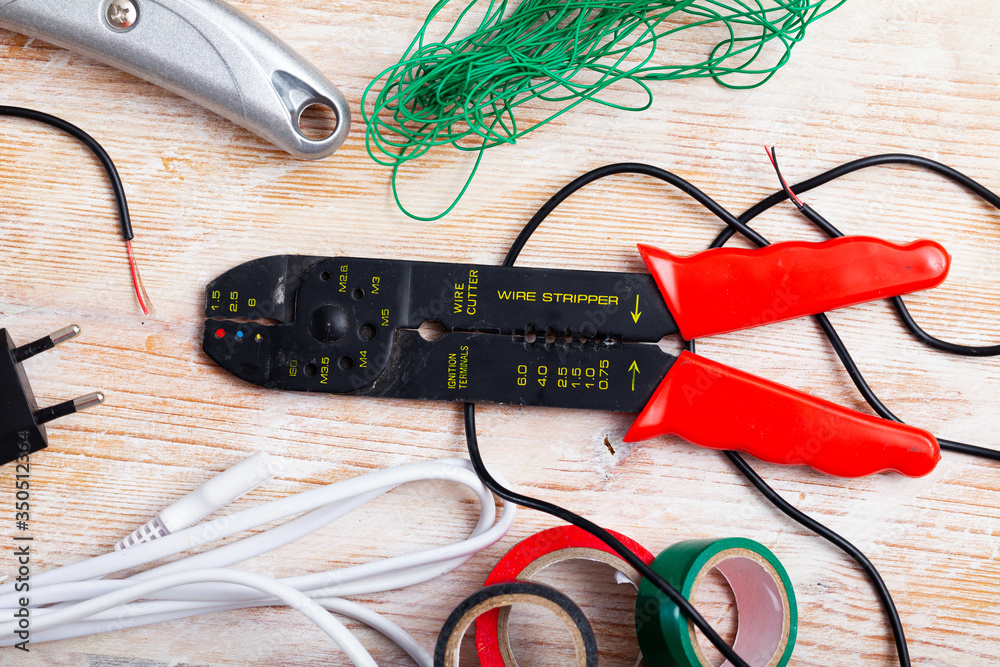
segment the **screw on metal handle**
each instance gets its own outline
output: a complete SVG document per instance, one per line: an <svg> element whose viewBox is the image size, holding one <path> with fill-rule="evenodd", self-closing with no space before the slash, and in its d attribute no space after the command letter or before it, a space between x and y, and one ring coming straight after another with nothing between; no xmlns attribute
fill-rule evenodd
<svg viewBox="0 0 1000 667"><path fill-rule="evenodd" d="M138 19L138 6L131 0L112 0L107 6L105 15L108 25L113 29L117 31L125 31L134 26Z"/></svg>

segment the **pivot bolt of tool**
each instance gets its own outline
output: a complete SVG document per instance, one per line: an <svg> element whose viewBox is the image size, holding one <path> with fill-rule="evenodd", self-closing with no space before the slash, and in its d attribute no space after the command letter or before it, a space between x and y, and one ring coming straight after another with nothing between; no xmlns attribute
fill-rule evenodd
<svg viewBox="0 0 1000 667"><path fill-rule="evenodd" d="M135 23L138 17L138 6L131 0L113 0L107 5L106 12L106 21L111 28L120 31L125 31L132 27Z"/></svg>

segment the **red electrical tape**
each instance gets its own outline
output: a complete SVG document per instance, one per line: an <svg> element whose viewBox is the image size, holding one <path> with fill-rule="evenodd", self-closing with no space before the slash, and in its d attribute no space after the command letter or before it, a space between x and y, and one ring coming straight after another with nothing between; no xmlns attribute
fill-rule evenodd
<svg viewBox="0 0 1000 667"><path fill-rule="evenodd" d="M560 526L540 532L518 543L497 563L484 584L488 586L499 582L515 580L530 580L537 572L557 562L579 559L606 563L625 575L638 586L641 577L639 573L606 544L586 531L574 526ZM513 667L517 664L512 655L507 634L507 625L510 607L488 611L477 618L475 622L476 647L481 667ZM609 531L646 564L652 563L654 555L630 538L613 531Z"/></svg>

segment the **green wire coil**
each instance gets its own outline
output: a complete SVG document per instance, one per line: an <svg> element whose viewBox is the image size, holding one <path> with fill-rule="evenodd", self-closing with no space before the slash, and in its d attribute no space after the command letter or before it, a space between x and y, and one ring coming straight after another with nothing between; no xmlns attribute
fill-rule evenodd
<svg viewBox="0 0 1000 667"><path fill-rule="evenodd" d="M381 73L365 88L361 111L366 127L366 151L375 162L392 168L392 192L398 206L408 217L425 221L440 219L455 207L471 184L486 149L510 143L588 100L623 111L643 111L651 106L654 94L647 82L691 78L711 78L728 89L754 88L766 82L789 60L793 46L803 39L808 25L839 7L847 0L675 0L616 2L605 0L470 0L442 40L431 42L426 33L451 0L438 0L399 62ZM442 145L479 154L459 194L444 212L428 217L416 216L402 205L397 188L398 168ZM701 61L687 64L656 64L654 60L662 39L699 26L720 29L722 37ZM600 94L619 81L636 86L646 99L633 105L616 102ZM543 118L525 126L518 123L516 109L533 102L531 115ZM469 14L479 5L486 11L469 35L456 37L464 23L476 24ZM677 50L691 51L691 45L671 44ZM777 50L764 48L775 39L780 45Z"/></svg>

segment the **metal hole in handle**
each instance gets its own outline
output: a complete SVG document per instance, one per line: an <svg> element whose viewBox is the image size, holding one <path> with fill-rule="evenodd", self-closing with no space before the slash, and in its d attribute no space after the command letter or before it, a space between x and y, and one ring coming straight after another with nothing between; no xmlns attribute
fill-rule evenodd
<svg viewBox="0 0 1000 667"><path fill-rule="evenodd" d="M330 138L336 131L339 124L339 119L334 108L324 100L316 100L305 106L299 113L296 123L299 133L306 138L313 141L323 141Z"/></svg>
<svg viewBox="0 0 1000 667"><path fill-rule="evenodd" d="M271 85L282 103L279 117L271 115L263 119L262 136L268 138L271 134L275 144L297 158L314 160L329 157L343 142L349 133L351 115L348 102L336 88L318 72L312 72L303 64L298 70L300 75L277 68L271 75Z"/></svg>

